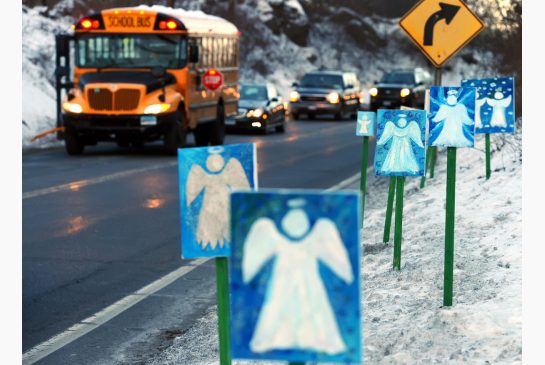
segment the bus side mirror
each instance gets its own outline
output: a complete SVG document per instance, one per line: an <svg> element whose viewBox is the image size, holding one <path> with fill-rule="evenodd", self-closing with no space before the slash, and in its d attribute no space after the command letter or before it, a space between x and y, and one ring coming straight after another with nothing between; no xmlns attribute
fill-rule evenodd
<svg viewBox="0 0 545 365"><path fill-rule="evenodd" d="M189 49L189 62L192 63L197 63L199 60L199 49L197 45L195 44L190 44Z"/></svg>

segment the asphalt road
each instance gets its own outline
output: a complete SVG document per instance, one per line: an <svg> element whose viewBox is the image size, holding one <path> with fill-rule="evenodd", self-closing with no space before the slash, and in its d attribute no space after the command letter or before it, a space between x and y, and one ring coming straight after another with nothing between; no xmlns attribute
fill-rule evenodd
<svg viewBox="0 0 545 365"><path fill-rule="evenodd" d="M191 262L180 259L180 244L177 170L175 157L164 155L160 144L135 149L121 149L113 144L101 144L88 148L82 157L69 157L62 147L23 153L23 348L25 352L77 323L174 270ZM41 360L39 364L73 364L138 363L168 345L175 335L184 331L215 302L214 261L209 261L104 324ZM226 143L256 142L258 156L259 186L263 188L289 188L322 189L328 188L357 173L361 165L361 137L356 137L354 121L334 121L325 117L314 121L302 120L288 123L286 133L262 136L249 134L228 134Z"/></svg>

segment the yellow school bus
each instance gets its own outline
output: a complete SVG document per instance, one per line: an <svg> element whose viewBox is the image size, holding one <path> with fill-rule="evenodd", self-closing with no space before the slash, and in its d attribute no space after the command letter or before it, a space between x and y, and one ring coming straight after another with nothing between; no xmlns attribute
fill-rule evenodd
<svg viewBox="0 0 545 365"><path fill-rule="evenodd" d="M56 35L57 120L58 138L64 139L67 152L71 155L81 154L85 147L103 141L117 142L119 146L138 145L162 138L166 150L173 153L185 145L187 133L193 132L197 146L223 145L225 133L225 118L236 114L238 101L239 31L233 24L219 17L160 6L106 9L82 18L72 26L73 34ZM214 82L210 86L206 82L207 75Z"/></svg>

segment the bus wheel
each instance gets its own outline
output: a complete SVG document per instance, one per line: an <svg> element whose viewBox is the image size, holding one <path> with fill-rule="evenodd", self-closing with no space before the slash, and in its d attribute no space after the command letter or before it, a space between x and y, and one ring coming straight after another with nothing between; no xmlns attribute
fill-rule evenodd
<svg viewBox="0 0 545 365"><path fill-rule="evenodd" d="M81 138L78 137L77 132L73 128L66 124L64 135L65 144L66 150L69 155L79 155L83 153L85 146Z"/></svg>
<svg viewBox="0 0 545 365"><path fill-rule="evenodd" d="M216 121L212 125L211 131L210 138L211 145L223 145L225 136L225 112L224 107L221 102L217 107L217 114Z"/></svg>
<svg viewBox="0 0 545 365"><path fill-rule="evenodd" d="M171 127L166 133L164 137L164 144L165 148L170 155L177 155L177 149L186 146L186 138L185 119L185 115L182 110L178 110L176 114L175 120Z"/></svg>
<svg viewBox="0 0 545 365"><path fill-rule="evenodd" d="M205 124L198 124L196 128L193 131L196 146L200 147L204 146L208 146L210 142L210 128L211 123L207 123Z"/></svg>

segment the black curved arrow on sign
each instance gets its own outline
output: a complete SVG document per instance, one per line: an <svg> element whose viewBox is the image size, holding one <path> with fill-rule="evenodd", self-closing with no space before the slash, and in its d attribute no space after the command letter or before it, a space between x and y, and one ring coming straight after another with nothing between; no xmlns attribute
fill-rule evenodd
<svg viewBox="0 0 545 365"><path fill-rule="evenodd" d="M444 19L447 25L449 24L457 13L460 8L460 6L453 5L440 2L439 5L441 9L430 16L426 22L424 30L424 40L423 44L427 46L433 45L433 39L434 27L437 22Z"/></svg>

